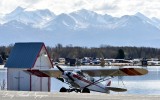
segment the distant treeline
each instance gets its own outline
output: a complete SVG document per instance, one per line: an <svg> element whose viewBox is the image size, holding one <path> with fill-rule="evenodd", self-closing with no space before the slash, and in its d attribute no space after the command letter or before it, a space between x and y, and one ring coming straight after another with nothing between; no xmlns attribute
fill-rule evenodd
<svg viewBox="0 0 160 100"><path fill-rule="evenodd" d="M160 50L159 48L143 47L128 47L130 46L120 47L104 45L99 47L89 47L91 48L85 47L81 47L69 45L67 46L63 46L62 44L58 44L53 47L51 47L47 46L47 49L50 56L53 60L55 60L62 57L63 58L78 58L89 57L106 58L116 58L119 50L123 50L126 59L143 58L149 58L147 59L154 58L159 58L160 60ZM0 54L4 59L9 56L10 52L13 47L13 45L9 45L11 46L0 46Z"/></svg>
<svg viewBox="0 0 160 100"><path fill-rule="evenodd" d="M57 46L50 48L52 47L47 47L49 53L54 60L61 57L66 58L77 58L90 57L107 58L116 58L118 54L119 49L120 50L123 50L125 55L125 59L144 58L160 58L160 49L156 48L144 47L126 47L128 46L122 47L110 46L106 45L105 47L105 45L98 47L90 47L92 48L85 47L81 47L69 45L64 47L60 44L55 45Z"/></svg>

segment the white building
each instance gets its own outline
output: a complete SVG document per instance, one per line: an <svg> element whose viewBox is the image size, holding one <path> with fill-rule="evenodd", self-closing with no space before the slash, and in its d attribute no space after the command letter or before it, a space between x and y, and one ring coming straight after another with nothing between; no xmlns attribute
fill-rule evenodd
<svg viewBox="0 0 160 100"><path fill-rule="evenodd" d="M25 72L25 70L30 69L49 69L53 67L52 63L49 57L45 46L44 43L38 42L35 43L16 43L13 48L7 61L5 67L7 67L7 89L10 90L28 91L50 91L51 84L50 77L48 77L45 75L39 73L38 77ZM46 77L42 77L45 76L46 76Z"/></svg>

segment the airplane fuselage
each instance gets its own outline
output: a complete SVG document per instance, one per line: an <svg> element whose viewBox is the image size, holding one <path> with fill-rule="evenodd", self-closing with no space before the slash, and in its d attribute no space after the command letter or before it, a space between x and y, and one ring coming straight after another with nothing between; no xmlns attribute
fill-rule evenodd
<svg viewBox="0 0 160 100"><path fill-rule="evenodd" d="M109 93L109 91L104 84L100 83L93 83L97 80L93 79L95 78L89 79L91 77L85 77L74 72L70 72L70 76L73 78L74 82L73 81L74 84L73 83L74 86L72 87L75 87L74 83L75 85L76 83L78 87L79 86L80 89L88 88L89 90L98 92ZM72 86L72 80L69 79L66 75L62 75L64 79L70 83L71 83Z"/></svg>

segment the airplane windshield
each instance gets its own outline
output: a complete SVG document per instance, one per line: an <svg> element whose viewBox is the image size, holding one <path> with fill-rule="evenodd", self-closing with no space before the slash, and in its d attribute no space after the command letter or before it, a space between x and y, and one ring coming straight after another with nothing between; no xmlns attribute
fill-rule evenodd
<svg viewBox="0 0 160 100"><path fill-rule="evenodd" d="M88 80L92 82L96 81L95 80L94 78L89 76L88 74L84 73L84 75L87 79Z"/></svg>
<svg viewBox="0 0 160 100"><path fill-rule="evenodd" d="M86 79L92 82L96 81L95 80L94 78L89 76L88 74L84 73L80 70L75 70L75 72L81 76L85 77Z"/></svg>
<svg viewBox="0 0 160 100"><path fill-rule="evenodd" d="M78 74L82 76L84 76L82 72L81 71L77 71Z"/></svg>

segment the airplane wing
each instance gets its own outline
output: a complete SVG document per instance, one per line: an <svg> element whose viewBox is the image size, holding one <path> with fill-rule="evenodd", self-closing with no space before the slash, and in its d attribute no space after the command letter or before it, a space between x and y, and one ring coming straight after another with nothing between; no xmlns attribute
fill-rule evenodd
<svg viewBox="0 0 160 100"><path fill-rule="evenodd" d="M42 69L26 69L28 70L23 70L26 72L30 74L35 75L39 77L57 77L55 78L60 77L61 77L62 73L58 70L50 70L46 69L48 70Z"/></svg>
<svg viewBox="0 0 160 100"><path fill-rule="evenodd" d="M143 68L119 68L117 69L98 69L86 70L88 69L84 70L82 68L82 72L86 73L91 76L93 77L96 76L135 76L144 75L148 73L148 70L147 70Z"/></svg>
<svg viewBox="0 0 160 100"><path fill-rule="evenodd" d="M118 68L120 67L114 68L93 68L95 67L89 68L85 68L81 67L79 68L83 73L87 73L90 76L94 77L103 76L133 76L144 75L148 73L148 70L147 70L143 68ZM24 70L27 72L35 75L41 77L61 77L61 73L62 74L58 69L48 69L50 70L46 69L47 70L43 69L27 69L29 70ZM76 68L63 68L63 69L68 71L72 71Z"/></svg>

